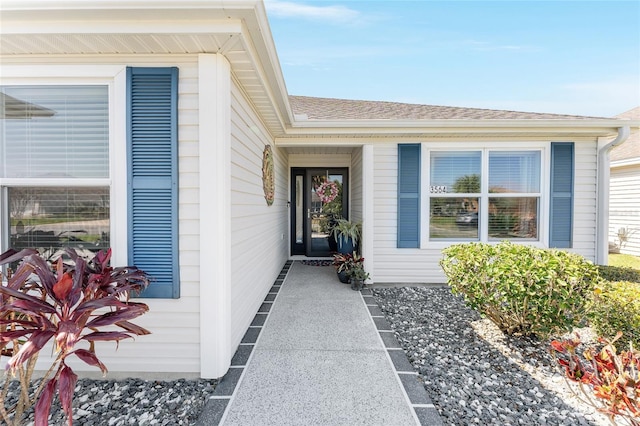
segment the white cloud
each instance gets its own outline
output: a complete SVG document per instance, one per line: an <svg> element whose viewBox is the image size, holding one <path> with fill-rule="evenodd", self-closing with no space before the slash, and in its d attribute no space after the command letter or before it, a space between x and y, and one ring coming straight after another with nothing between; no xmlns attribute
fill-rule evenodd
<svg viewBox="0 0 640 426"><path fill-rule="evenodd" d="M306 19L340 24L352 22L360 17L360 12L341 5L319 6L314 6L291 2L276 0L269 0L264 3L268 11L272 16L286 18L302 18Z"/></svg>

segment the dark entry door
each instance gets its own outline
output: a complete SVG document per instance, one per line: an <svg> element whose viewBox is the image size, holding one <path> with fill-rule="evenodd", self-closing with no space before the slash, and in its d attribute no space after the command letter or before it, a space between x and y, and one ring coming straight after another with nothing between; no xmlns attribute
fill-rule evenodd
<svg viewBox="0 0 640 426"><path fill-rule="evenodd" d="M305 255L311 257L329 257L335 250L331 241L331 221L341 217L347 217L348 207L348 168L292 168L292 203L291 216L291 251L293 255Z"/></svg>

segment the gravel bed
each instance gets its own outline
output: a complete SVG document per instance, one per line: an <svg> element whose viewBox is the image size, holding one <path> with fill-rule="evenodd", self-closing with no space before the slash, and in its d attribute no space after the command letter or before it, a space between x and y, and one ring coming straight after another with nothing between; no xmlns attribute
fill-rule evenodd
<svg viewBox="0 0 640 426"><path fill-rule="evenodd" d="M119 380L102 380L80 379L76 385L73 404L73 413L74 425L104 425L111 426L134 425L138 426L149 425L190 425L196 422L204 405L215 388L216 380L190 380L160 381L133 379ZM49 425L65 425L66 419L56 396L52 405ZM33 426L33 414L31 410L25 424ZM11 384L17 386L17 381ZM10 391L9 395L16 394Z"/></svg>
<svg viewBox="0 0 640 426"><path fill-rule="evenodd" d="M413 366L418 372L445 425L552 425L602 426L610 424L604 416L575 397L558 371L548 349L548 343L528 338L514 338L506 336L490 321L482 318L446 287L373 288L373 294ZM110 426L133 425L189 425L195 423L216 384L216 380L188 380L160 381L133 379L121 380L102 380L80 379L77 384L74 397L74 425L105 425ZM56 397L51 410L49 425L65 425L65 418ZM33 425L33 414L29 413L26 425ZM588 332L581 329L582 340Z"/></svg>
<svg viewBox="0 0 640 426"><path fill-rule="evenodd" d="M453 295L447 287L401 287L397 288L374 288L373 294L413 366L418 372L428 393L446 425L609 425L607 418L588 405L576 398L556 368L556 364L548 350L548 343L536 339L505 336L494 324L466 306L462 298ZM582 337L588 330L584 328Z"/></svg>

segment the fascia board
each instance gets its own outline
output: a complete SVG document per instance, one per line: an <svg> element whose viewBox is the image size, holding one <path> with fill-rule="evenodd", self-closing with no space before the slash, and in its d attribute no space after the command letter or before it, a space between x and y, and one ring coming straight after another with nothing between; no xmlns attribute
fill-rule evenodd
<svg viewBox="0 0 640 426"><path fill-rule="evenodd" d="M290 103L285 81L277 51L271 30L264 2L259 1L257 5L255 17L255 24L251 25L253 21L246 21L249 26L250 40L260 40L263 54L262 63L266 65L267 73L270 77L270 83L272 90L278 93L278 102L274 104L278 107L279 120L289 127L294 120L294 115Z"/></svg>
<svg viewBox="0 0 640 426"><path fill-rule="evenodd" d="M229 3L202 0L196 1L68 1L6 1L2 4L0 17L2 22L0 32L4 34L34 34L55 33L60 34L83 33L131 33L135 34L156 32L160 34L173 33L221 33L227 31L238 32L239 23L255 14L256 1L242 1L234 2L232 7L223 7Z"/></svg>
<svg viewBox="0 0 640 426"><path fill-rule="evenodd" d="M264 54L264 46L257 46L252 42L253 38L251 36L242 38L243 47L254 67L255 73L259 81L268 97L270 102L277 114L278 121L282 130L286 129L289 122L285 121L286 114L283 114L284 104L288 104L286 91L282 92L282 87L277 84L277 74L280 68L274 69L269 62L264 62L264 55L260 52L260 48Z"/></svg>
<svg viewBox="0 0 640 426"><path fill-rule="evenodd" d="M204 0L129 0L124 1L120 0L93 0L89 1L85 0L3 0L1 10L62 10L99 9L109 10L112 9L147 9L151 10L166 9L225 9L229 10L234 9L254 9L262 0L224 0L220 1Z"/></svg>
<svg viewBox="0 0 640 426"><path fill-rule="evenodd" d="M283 129L290 125L293 115L290 104L285 82L276 49L270 29L266 12L264 5L260 1L255 13L251 15L250 19L244 19L244 36L243 41L245 49L254 64L271 102L277 113L280 124Z"/></svg>
<svg viewBox="0 0 640 426"><path fill-rule="evenodd" d="M139 20L87 21L65 21L62 26L57 20L55 23L42 21L15 21L7 22L3 21L0 30L0 34L7 35L31 34L35 35L42 34L169 34L179 35L216 34L240 34L242 30L242 23L241 19L231 20L226 20L190 21L178 22L174 20L170 21L159 21L147 22Z"/></svg>
<svg viewBox="0 0 640 426"><path fill-rule="evenodd" d="M537 134L554 135L609 136L616 134L618 128L624 125L620 120L603 120L422 120L414 121L386 120L326 122L322 121L304 122L299 121L287 129L286 136L353 135L378 135L382 136L426 134L508 134L519 133L526 134L533 133Z"/></svg>
<svg viewBox="0 0 640 426"><path fill-rule="evenodd" d="M448 127L465 128L498 128L502 127L515 128L584 128L615 129L625 126L629 126L629 122L625 120L607 119L509 119L502 120L488 119L466 119L460 120L456 119L422 120L400 120L387 119L383 120L349 120L335 121L323 120L295 121L291 128L383 128L387 127L406 128L444 128Z"/></svg>

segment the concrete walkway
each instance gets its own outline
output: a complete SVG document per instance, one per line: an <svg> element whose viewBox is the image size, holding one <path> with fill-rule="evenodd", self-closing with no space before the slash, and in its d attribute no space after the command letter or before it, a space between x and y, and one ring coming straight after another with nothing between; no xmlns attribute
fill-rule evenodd
<svg viewBox="0 0 640 426"><path fill-rule="evenodd" d="M422 424L437 425L440 420L427 395L391 333L384 330L384 318L375 314L377 308L366 301L367 297L339 282L332 267L305 265L295 262L284 266L281 285L276 282L234 358L235 365L216 388L217 395L207 406L198 424L207 425L374 425L397 426Z"/></svg>

